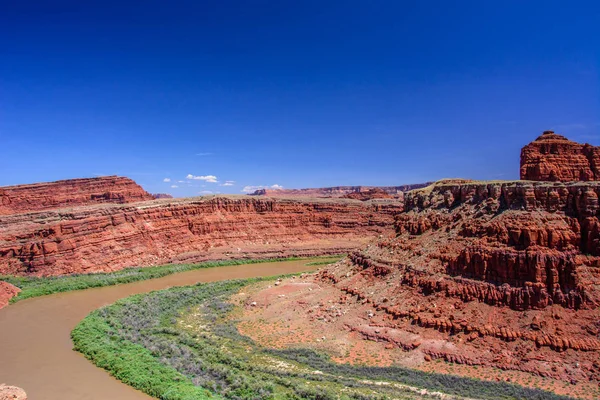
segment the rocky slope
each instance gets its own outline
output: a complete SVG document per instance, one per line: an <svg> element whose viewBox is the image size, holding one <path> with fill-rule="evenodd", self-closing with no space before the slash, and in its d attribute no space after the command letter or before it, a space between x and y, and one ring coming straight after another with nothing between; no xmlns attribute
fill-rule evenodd
<svg viewBox="0 0 600 400"><path fill-rule="evenodd" d="M323 197L327 198L334 197L342 197L373 191L380 193L385 193L394 197L400 197L404 192L415 189L426 187L433 182L426 182L428 183L413 184L397 186L374 187L372 186L342 186L322 188L288 189L259 189L249 195L258 196L283 197Z"/></svg>
<svg viewBox="0 0 600 400"><path fill-rule="evenodd" d="M0 309L9 304L10 299L15 296L20 292L20 289L9 283L0 280Z"/></svg>
<svg viewBox="0 0 600 400"><path fill-rule="evenodd" d="M549 181L589 181L600 180L600 148L587 144L582 144L571 141L566 138L551 131L545 131L542 135L522 149L521 153L520 176L522 180Z"/></svg>
<svg viewBox="0 0 600 400"><path fill-rule="evenodd" d="M154 198L130 178L114 176L103 177L65 180L52 182L0 187L0 215L23 213L56 208L69 207L101 203L127 203L148 200Z"/></svg>
<svg viewBox="0 0 600 400"><path fill-rule="evenodd" d="M397 216L394 223L396 234L381 238L362 251L353 252L347 259L320 272L316 281L333 286L340 293L330 298L374 311L371 324L365 327L362 320L346 322L348 329L362 332L364 337L416 352L427 361L436 358L459 364L488 366L537 374L567 381L600 380L600 321L597 314L600 301L600 242L599 205L600 183L507 182L503 183L441 183L405 194L405 211ZM431 346L420 343L438 343Z"/></svg>
<svg viewBox="0 0 600 400"><path fill-rule="evenodd" d="M311 255L341 253L360 247L380 234L391 232L394 215L402 209L402 202L386 200L361 201L345 199L318 199L306 200L259 198L243 196L214 196L176 200L157 200L124 205L109 204L0 216L0 274L37 275L53 275L116 270L130 266L144 266L172 262L192 262L210 259L279 257L291 255Z"/></svg>

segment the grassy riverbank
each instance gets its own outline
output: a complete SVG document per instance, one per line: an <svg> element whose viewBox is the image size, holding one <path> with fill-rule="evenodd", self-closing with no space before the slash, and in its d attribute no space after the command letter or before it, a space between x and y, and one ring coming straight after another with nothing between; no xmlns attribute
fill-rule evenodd
<svg viewBox="0 0 600 400"><path fill-rule="evenodd" d="M174 400L215 398L238 399L306 399L323 400L344 399L375 400L391 398L406 399L440 398L440 392L452 396L448 398L507 399L567 399L541 390L526 388L503 382L493 382L425 372L399 367L369 367L334 363L325 355L306 349L273 350L260 347L250 339L239 334L234 318L236 305L230 303L231 296L246 286L262 279L243 280L225 281L170 289L132 296L90 313L72 332L75 349L122 381L156 398Z"/></svg>
<svg viewBox="0 0 600 400"><path fill-rule="evenodd" d="M227 266L273 262L297 261L308 260L306 266L332 263L341 259L344 255L304 258L295 257L284 258L229 260L204 262L196 264L170 264L158 266L127 268L118 271L107 273L77 274L51 277L34 277L0 276L0 281L6 281L22 290L16 297L11 299L11 303L30 298L62 292L122 284L162 277L176 273L200 269Z"/></svg>

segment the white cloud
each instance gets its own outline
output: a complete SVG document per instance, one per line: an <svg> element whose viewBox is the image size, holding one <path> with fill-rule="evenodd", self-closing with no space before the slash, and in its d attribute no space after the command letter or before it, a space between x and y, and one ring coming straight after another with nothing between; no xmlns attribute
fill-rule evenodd
<svg viewBox="0 0 600 400"><path fill-rule="evenodd" d="M165 178L164 177L163 182L171 182L171 179L169 178Z"/></svg>
<svg viewBox="0 0 600 400"><path fill-rule="evenodd" d="M280 190L284 189L284 187L280 185L276 184L269 186L260 185L256 186L246 186L240 191L247 193L252 193L260 189L267 189Z"/></svg>
<svg viewBox="0 0 600 400"><path fill-rule="evenodd" d="M180 186L175 185L171 185L171 188L177 188Z"/></svg>
<svg viewBox="0 0 600 400"><path fill-rule="evenodd" d="M189 173L186 177L186 179L195 180L201 180L210 183L217 183L218 181L216 176L212 175L201 176L197 176L190 174Z"/></svg>
<svg viewBox="0 0 600 400"><path fill-rule="evenodd" d="M185 181L183 180L179 180L176 182L181 183L185 183Z"/></svg>
<svg viewBox="0 0 600 400"><path fill-rule="evenodd" d="M196 156L208 156L213 154L210 152L202 152L200 153L196 153Z"/></svg>
<svg viewBox="0 0 600 400"><path fill-rule="evenodd" d="M220 185L221 186L234 186L235 182L236 181L232 181L228 180L229 181L224 181L226 182Z"/></svg>
<svg viewBox="0 0 600 400"><path fill-rule="evenodd" d="M199 194L204 195L209 195L214 193L211 191L206 190L204 191L200 191Z"/></svg>

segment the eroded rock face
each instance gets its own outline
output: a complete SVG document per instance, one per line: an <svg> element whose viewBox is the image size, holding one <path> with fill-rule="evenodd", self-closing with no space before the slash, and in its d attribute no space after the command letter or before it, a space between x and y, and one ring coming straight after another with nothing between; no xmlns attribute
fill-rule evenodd
<svg viewBox="0 0 600 400"><path fill-rule="evenodd" d="M394 215L403 209L400 201L359 201L346 199L314 200L256 198L245 196L223 196L175 200L167 199L123 205L112 204L0 216L0 274L31 275L54 275L117 270L129 266L143 266L174 262L194 262L212 259L282 257L291 255L306 256L343 253L360 247L380 234L392 232Z"/></svg>
<svg viewBox="0 0 600 400"><path fill-rule="evenodd" d="M598 306L600 302L600 247L598 198L600 183L507 182L503 183L443 183L405 194L405 211L395 217L396 234L381 238L363 250L351 253L347 259L321 271L316 279L340 290L342 299L371 307L384 317L377 324L418 335L425 340L445 340L458 350L451 352L423 350L429 358L441 358L450 362L472 365L483 365L529 372L564 379L600 380L600 365L596 361L600 353L600 324L598 320ZM536 361L554 359L553 353L561 352L561 364L581 366L575 369L558 365L549 370L547 362ZM490 355L489 348L496 348L492 355L511 354L510 361Z"/></svg>
<svg viewBox="0 0 600 400"><path fill-rule="evenodd" d="M23 213L51 209L102 203L126 203L149 200L154 198L140 186L129 178L113 176L104 177L66 180L52 182L0 187L0 215Z"/></svg>
<svg viewBox="0 0 600 400"><path fill-rule="evenodd" d="M8 305L11 298L15 297L20 291L20 289L9 283L0 280L0 309Z"/></svg>
<svg viewBox="0 0 600 400"><path fill-rule="evenodd" d="M4 384L0 384L0 400L27 400L27 396L24 390L20 388L13 386L9 386Z"/></svg>
<svg viewBox="0 0 600 400"><path fill-rule="evenodd" d="M520 175L522 180L547 181L589 181L600 180L600 148L587 144L582 144L571 141L566 138L551 131L546 131L534 141L523 148L521 152L521 160Z"/></svg>

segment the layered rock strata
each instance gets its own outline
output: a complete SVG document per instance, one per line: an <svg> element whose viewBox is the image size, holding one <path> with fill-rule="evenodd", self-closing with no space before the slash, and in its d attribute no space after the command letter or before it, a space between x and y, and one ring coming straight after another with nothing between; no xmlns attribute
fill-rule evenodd
<svg viewBox="0 0 600 400"><path fill-rule="evenodd" d="M316 280L331 285L340 291L341 298L360 307L370 306L380 318L372 321L377 325L416 335L422 340L440 340L447 343L447 351L421 349L429 359L438 358L457 363L492 366L529 372L561 379L600 379L600 321L597 314L600 301L600 241L598 196L600 192L600 183L507 182L503 183L441 183L405 194L405 210L394 218L396 234L378 239L364 250L351 253L347 259L322 270ZM560 363L543 362L555 358L555 352L562 352ZM368 339L388 341L369 331ZM494 358L494 354L511 356Z"/></svg>
<svg viewBox="0 0 600 400"><path fill-rule="evenodd" d="M150 200L154 198L140 186L129 178L114 176L93 178L74 179L43 183L0 187L0 215L23 213L51 209L103 203L126 203Z"/></svg>
<svg viewBox="0 0 600 400"><path fill-rule="evenodd" d="M600 180L600 147L570 141L565 137L557 134L552 131L546 131L534 141L523 148L521 152L520 173L521 180L548 181L589 181Z"/></svg>
<svg viewBox="0 0 600 400"><path fill-rule="evenodd" d="M172 262L194 262L208 259L281 257L291 255L314 255L346 252L361 246L378 235L393 231L393 216L402 209L402 203L374 200L365 202L345 199L307 201L236 196L224 196L173 200L156 200L125 205L108 204L12 215L0 216L0 274L31 275L55 275L116 270L130 266L144 266Z"/></svg>

